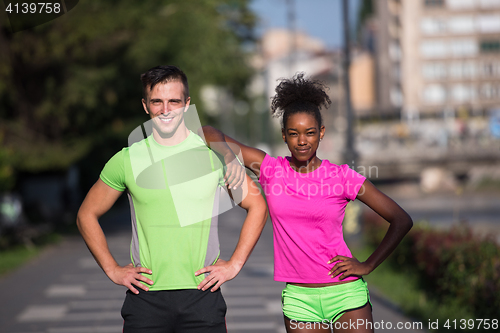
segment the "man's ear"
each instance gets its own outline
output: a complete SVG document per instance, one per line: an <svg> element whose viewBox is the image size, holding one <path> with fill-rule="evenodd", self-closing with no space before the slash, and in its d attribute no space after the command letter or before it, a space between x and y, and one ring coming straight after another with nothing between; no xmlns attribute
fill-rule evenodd
<svg viewBox="0 0 500 333"><path fill-rule="evenodd" d="M149 110L148 110L146 102L144 98L142 100L142 104L144 109L147 114L149 114Z"/></svg>
<svg viewBox="0 0 500 333"><path fill-rule="evenodd" d="M185 107L184 112L188 112L186 111L189 109L190 101L190 97L187 97L185 101L185 105L186 103Z"/></svg>

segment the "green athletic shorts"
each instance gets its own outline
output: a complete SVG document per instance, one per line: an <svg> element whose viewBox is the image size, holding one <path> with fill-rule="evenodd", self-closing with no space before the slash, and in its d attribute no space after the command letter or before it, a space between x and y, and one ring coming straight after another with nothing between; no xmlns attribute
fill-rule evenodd
<svg viewBox="0 0 500 333"><path fill-rule="evenodd" d="M340 318L342 314L348 311L355 310L363 307L370 302L369 294L366 282L362 278L351 282L330 286L315 288L304 287L288 284L282 293L282 305L283 313L288 319L303 322L334 322Z"/></svg>

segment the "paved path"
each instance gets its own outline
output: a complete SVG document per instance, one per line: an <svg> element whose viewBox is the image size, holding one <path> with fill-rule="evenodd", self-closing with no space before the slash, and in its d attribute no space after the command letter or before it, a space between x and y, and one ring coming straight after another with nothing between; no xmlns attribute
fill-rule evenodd
<svg viewBox="0 0 500 333"><path fill-rule="evenodd" d="M2 293L0 300L0 333L113 333L122 331L122 320L120 312L126 289L111 283L97 265L80 237L69 237L59 245L48 248L41 256L18 270L1 279ZM269 222L251 257L236 279L223 285L223 292L228 306L227 319L228 332L285 333L281 311L280 296L284 283L272 281L273 268L272 229ZM123 209L120 213L109 216L106 226L111 226L106 231L111 251L120 264L126 264L130 261L128 256L130 237L129 229L112 227L120 223L129 224L129 216ZM222 215L220 221L221 257L227 259L236 244L244 214L243 210L236 208ZM387 327L389 321L394 329L397 323L406 321L391 305L384 302L376 295L372 295L375 325ZM376 332L416 332L411 330L389 330L377 329Z"/></svg>

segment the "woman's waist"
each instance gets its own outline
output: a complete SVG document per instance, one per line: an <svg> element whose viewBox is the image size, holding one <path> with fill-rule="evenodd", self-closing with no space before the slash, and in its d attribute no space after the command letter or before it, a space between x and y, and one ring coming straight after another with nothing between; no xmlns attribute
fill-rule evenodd
<svg viewBox="0 0 500 333"><path fill-rule="evenodd" d="M320 288L338 285L350 283L360 279L356 277L355 279L350 279L347 281L340 281L325 283L303 283L287 282L287 285L291 285L300 287L313 288Z"/></svg>

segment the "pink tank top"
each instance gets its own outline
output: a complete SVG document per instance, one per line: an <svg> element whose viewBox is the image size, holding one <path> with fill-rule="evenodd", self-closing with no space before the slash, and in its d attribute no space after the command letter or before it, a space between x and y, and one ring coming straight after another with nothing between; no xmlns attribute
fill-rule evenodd
<svg viewBox="0 0 500 333"><path fill-rule="evenodd" d="M355 199L362 185L366 178L346 165L339 166L322 159L322 165L312 172L303 174L292 169L289 162L290 157L280 157L276 158L266 155L261 165L259 180L266 196L273 225L274 237L274 280L295 283L322 283L339 282L338 277L332 278L327 274L334 264L327 264L328 261L337 255L353 257L343 238L342 223L345 213L345 208L348 202ZM357 277L350 277L341 281L357 280Z"/></svg>

